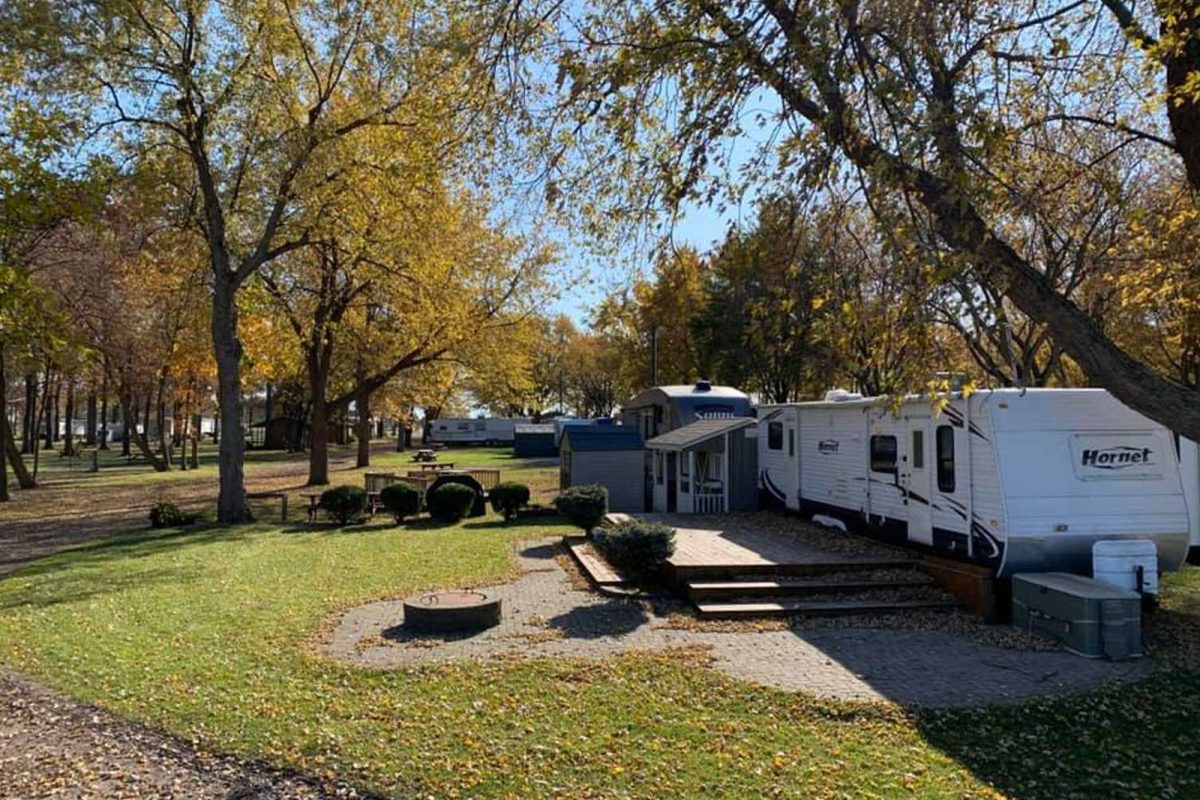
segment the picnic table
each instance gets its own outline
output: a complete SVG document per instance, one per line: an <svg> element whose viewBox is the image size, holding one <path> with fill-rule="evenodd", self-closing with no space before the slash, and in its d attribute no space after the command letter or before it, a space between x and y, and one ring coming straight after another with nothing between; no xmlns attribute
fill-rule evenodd
<svg viewBox="0 0 1200 800"><path fill-rule="evenodd" d="M420 449L413 455L411 460L415 462L432 462L437 459L437 455L435 451L431 449Z"/></svg>
<svg viewBox="0 0 1200 800"><path fill-rule="evenodd" d="M454 466L455 466L453 462L429 462L420 464L420 470L426 471L453 470Z"/></svg>
<svg viewBox="0 0 1200 800"><path fill-rule="evenodd" d="M303 492L299 495L310 502L307 508L308 522L312 523L316 521L317 515L320 507L319 505L321 496L321 492Z"/></svg>

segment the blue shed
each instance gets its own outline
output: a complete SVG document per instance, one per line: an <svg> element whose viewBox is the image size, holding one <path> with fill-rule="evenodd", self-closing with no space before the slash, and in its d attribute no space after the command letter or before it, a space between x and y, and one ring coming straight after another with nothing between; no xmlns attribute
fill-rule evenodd
<svg viewBox="0 0 1200 800"><path fill-rule="evenodd" d="M600 484L608 489L610 511L639 512L646 509L645 485L643 480L644 444L638 429L627 426L571 426L564 431L560 446L560 489L578 485Z"/></svg>
<svg viewBox="0 0 1200 800"><path fill-rule="evenodd" d="M515 426L513 452L514 456L524 458L547 457L554 457L558 455L558 451L555 439L555 426L551 423L544 424L519 424Z"/></svg>

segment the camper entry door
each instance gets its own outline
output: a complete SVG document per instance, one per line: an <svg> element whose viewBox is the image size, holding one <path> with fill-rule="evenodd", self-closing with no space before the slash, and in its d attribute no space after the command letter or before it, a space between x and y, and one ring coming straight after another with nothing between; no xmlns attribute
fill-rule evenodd
<svg viewBox="0 0 1200 800"><path fill-rule="evenodd" d="M933 455L931 451L932 439L930 435L931 417L929 409L910 409L905 414L905 435L901 436L899 472L900 484L906 498L908 541L932 546L933 541L931 501L932 497Z"/></svg>

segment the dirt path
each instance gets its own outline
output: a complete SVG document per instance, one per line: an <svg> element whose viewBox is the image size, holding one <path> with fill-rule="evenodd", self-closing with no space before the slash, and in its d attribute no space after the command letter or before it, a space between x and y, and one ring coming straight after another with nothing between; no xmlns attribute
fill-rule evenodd
<svg viewBox="0 0 1200 800"><path fill-rule="evenodd" d="M15 800L226 800L328 800L372 797L343 784L323 784L296 774L269 768L259 763L212 754L180 740L72 700L6 671L0 671L0 798Z"/></svg>

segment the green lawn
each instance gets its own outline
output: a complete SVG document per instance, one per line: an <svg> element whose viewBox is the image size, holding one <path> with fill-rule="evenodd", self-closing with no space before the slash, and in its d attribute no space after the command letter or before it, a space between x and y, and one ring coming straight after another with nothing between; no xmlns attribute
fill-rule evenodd
<svg viewBox="0 0 1200 800"><path fill-rule="evenodd" d="M72 694L225 751L257 756L319 774L330 770L400 797L570 797L1037 798L1198 797L1200 788L1200 674L1180 667L1137 687L1009 708L914 714L866 704L832 703L743 684L695 664L686 655L634 655L601 664L569 661L507 661L380 671L344 666L314 655L310 644L333 612L366 601L432 587L484 584L512 575L511 541L563 532L552 525L503 527L490 518L439 529L358 528L312 531L264 526L126 534L39 561L0 582L0 661ZM1165 618L1184 638L1197 621L1200 578L1194 569L1171 581Z"/></svg>

